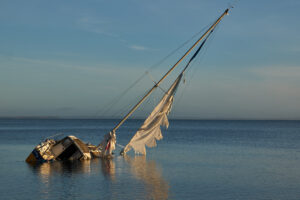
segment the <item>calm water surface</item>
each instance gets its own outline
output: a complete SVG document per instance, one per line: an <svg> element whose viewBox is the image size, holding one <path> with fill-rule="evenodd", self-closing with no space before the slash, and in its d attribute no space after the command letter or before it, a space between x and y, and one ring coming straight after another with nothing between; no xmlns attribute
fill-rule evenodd
<svg viewBox="0 0 300 200"><path fill-rule="evenodd" d="M1 199L206 199L280 199L287 200L300 199L300 121L199 121L177 120L170 121L170 126L168 130L163 132L165 138L158 143L158 148L147 149L147 157L141 156L136 156L132 153L125 157L117 156L121 148L117 148L115 159L107 160L97 159L89 161L75 162L60 162L46 163L39 165L29 165L24 161L28 155L37 144L46 137L59 133L66 135L74 135L87 142L98 144L104 135L116 124L117 120L31 120L0 120L0 189ZM117 132L117 140L119 144L125 145L143 121L137 120L131 120Z"/></svg>

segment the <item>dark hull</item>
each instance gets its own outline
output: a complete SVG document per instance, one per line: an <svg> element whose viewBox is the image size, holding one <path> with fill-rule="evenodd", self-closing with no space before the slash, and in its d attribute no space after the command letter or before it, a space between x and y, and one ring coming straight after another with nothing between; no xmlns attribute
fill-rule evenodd
<svg viewBox="0 0 300 200"><path fill-rule="evenodd" d="M47 140L43 142L39 145L34 148L34 149L27 158L26 162L30 163L34 162L38 162L40 163L63 160L87 160L98 157L102 156L101 152L96 146L87 144L82 141L74 136L68 136L59 141L52 140Z"/></svg>

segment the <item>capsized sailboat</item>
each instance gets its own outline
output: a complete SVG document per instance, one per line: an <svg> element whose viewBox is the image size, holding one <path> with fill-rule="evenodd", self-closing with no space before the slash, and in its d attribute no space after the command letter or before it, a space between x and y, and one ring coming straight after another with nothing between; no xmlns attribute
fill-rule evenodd
<svg viewBox="0 0 300 200"><path fill-rule="evenodd" d="M168 128L169 124L167 117L171 110L174 96L179 85L186 70L194 59L198 54L209 37L224 16L228 14L229 9L226 9L222 14L208 29L187 51L162 77L138 102L108 134L105 135L101 143L97 146L85 143L76 137L70 135L60 140L48 139L35 147L26 160L26 162L47 162L57 160L85 160L97 157L110 157L115 149L116 141L116 131L136 110L149 96L153 91L157 89L166 78L193 50L195 50L190 59L156 106L126 146L122 149L121 154L125 154L132 149L134 149L135 153L146 154L146 150L145 146L150 147L156 147L156 140L160 140L163 138L161 130L161 126Z"/></svg>

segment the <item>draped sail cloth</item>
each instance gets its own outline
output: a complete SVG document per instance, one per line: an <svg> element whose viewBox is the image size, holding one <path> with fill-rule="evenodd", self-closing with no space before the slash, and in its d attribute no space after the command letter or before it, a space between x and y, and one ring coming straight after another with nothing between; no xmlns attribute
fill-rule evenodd
<svg viewBox="0 0 300 200"><path fill-rule="evenodd" d="M98 149L99 147L101 151L103 156L106 156L111 155L113 150L115 150L116 138L115 132L109 132L108 134L104 135L104 139L102 141L98 146Z"/></svg>
<svg viewBox="0 0 300 200"><path fill-rule="evenodd" d="M160 126L165 126L167 129L169 124L167 116L171 109L173 101L174 95L182 77L182 72L171 86L169 89L147 119L145 120L143 124L122 151L124 154L133 148L135 153L146 154L145 144L149 147L156 147L156 140L161 140L163 137L161 131Z"/></svg>

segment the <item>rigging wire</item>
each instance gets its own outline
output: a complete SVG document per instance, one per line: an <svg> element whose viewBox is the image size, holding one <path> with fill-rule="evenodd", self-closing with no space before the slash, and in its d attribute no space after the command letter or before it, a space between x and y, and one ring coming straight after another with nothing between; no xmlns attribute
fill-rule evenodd
<svg viewBox="0 0 300 200"><path fill-rule="evenodd" d="M132 105L132 100L126 105L121 107L123 107L123 109L119 109L112 114L111 117L114 118L118 116L118 115L121 116L119 115L124 115L124 113L128 112L128 111ZM133 99L140 98L144 96L144 94L145 96L147 92L146 90L143 94L136 96L138 97L132 98Z"/></svg>
<svg viewBox="0 0 300 200"><path fill-rule="evenodd" d="M188 68L186 73L191 74L188 83L187 81L185 85L184 83L184 86L182 90L182 92L180 92L180 96L178 97L174 103L174 105L175 107L175 104L179 104L181 101L183 97L184 93L189 85L191 84L193 78L199 69L199 67L193 67L197 62L199 66L202 61L203 61L202 59L205 55L206 54L208 49L211 44L211 40L212 42L214 38L219 26L217 26L212 30L211 34L212 32L211 36L206 38L207 40L204 45L202 51L196 59L191 64L189 68ZM183 81L185 82L185 78Z"/></svg>
<svg viewBox="0 0 300 200"><path fill-rule="evenodd" d="M123 97L135 86L148 74L150 73L150 71L156 68L160 65L166 60L187 44L197 36L201 33L208 27L213 23L210 23L195 34L189 39L183 43L178 47L172 51L166 56L162 59L153 65L148 68L148 70L147 70L126 89L119 95L107 104L106 105L102 110L103 111L99 110L95 113L95 116L98 116L100 113L102 117L112 110L111 109L123 98L121 97Z"/></svg>
<svg viewBox="0 0 300 200"><path fill-rule="evenodd" d="M227 7L233 8L237 5L235 4L238 4L240 0L233 0L232 3L227 3L230 5Z"/></svg>
<svg viewBox="0 0 300 200"><path fill-rule="evenodd" d="M191 83L193 79L193 78L197 72L199 68L196 68L192 67L196 62L197 61L199 65L202 60L201 58L207 53L207 50L211 44L211 40L212 42L216 34L212 34L212 35L206 44L206 48L203 49L203 53L199 55L195 62L193 62L191 66L187 71L188 72L194 70L191 74L189 81L185 84L184 85L183 89L180 96L174 104L178 104L181 100L183 96L184 92L186 89ZM236 5L240 0L234 0L231 4L230 2L228 8L234 8ZM217 32L219 28L219 23L212 31L213 33ZM185 78L184 76L183 82L185 83ZM207 36L206 40L208 38Z"/></svg>
<svg viewBox="0 0 300 200"><path fill-rule="evenodd" d="M202 57L205 57L206 53L207 53L208 49L211 45L214 40L216 32L219 30L219 26L216 26L214 30L214 32L211 36L211 38L207 41L206 46L206 47L203 52ZM191 77L189 83L187 84L191 84L191 83L195 75L199 69L200 68L191 68L192 70L194 69L193 73L191 73ZM199 62L200 60L199 65L200 63L202 60L201 61L199 56Z"/></svg>
<svg viewBox="0 0 300 200"><path fill-rule="evenodd" d="M159 62L152 66L151 66L149 70L148 70L144 73L128 88L122 93L119 96L115 101L110 102L110 106L107 107L109 108L105 110L104 113L108 112L117 102L119 102L122 97L126 95L125 94L139 82L144 76L148 74L150 76L149 71L152 70L157 67L169 57L175 53L177 51L184 46L190 41L204 30L207 26L204 28L196 34L195 34L188 40L181 45L176 49L173 51ZM201 48L205 42L208 37L207 36L203 43L195 53L194 55L188 63L184 69L184 72L190 63L198 53ZM155 83L155 82L151 77L150 79ZM213 29L210 33L212 33Z"/></svg>
<svg viewBox="0 0 300 200"><path fill-rule="evenodd" d="M161 92L158 90L157 90L155 91L151 94L150 94L149 98L146 99L145 102L144 106L140 106L132 116L139 118L144 118L149 115L159 100L158 97L157 93Z"/></svg>

